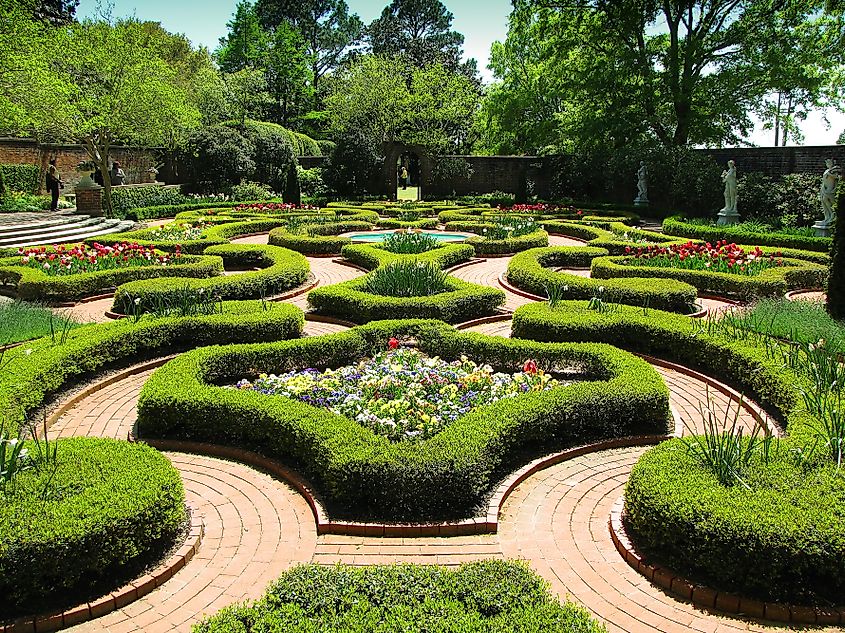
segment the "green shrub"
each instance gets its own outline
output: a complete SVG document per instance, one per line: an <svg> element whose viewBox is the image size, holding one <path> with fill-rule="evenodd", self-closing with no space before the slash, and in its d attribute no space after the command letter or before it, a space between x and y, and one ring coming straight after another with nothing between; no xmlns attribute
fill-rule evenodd
<svg viewBox="0 0 845 633"><path fill-rule="evenodd" d="M442 323L418 321L404 322L390 321L361 327L339 334L273 344L208 348L182 355L156 372L146 384L139 399L139 432L142 437L180 438L245 447L293 465L314 483L333 515L392 520L453 518L468 516L498 479L516 463L523 463L528 456L599 439L667 431L668 391L656 371L640 359L603 345L549 345L458 332ZM389 337L415 338L422 352L451 361L463 355L501 371L517 371L529 357L547 370L577 366L589 380L503 400L468 413L434 437L421 442L393 442L344 417L286 398L214 386L263 373L279 373L304 367L337 368L386 348Z"/></svg>
<svg viewBox="0 0 845 633"><path fill-rule="evenodd" d="M54 344L49 336L5 352L3 370L0 374L0 408L7 416L7 429L16 433L23 415L42 405L46 398L56 393L66 385L116 365L136 362L151 355L170 354L176 349L233 342L250 342L294 338L300 335L304 321L303 312L290 304L249 301L223 303L223 314L185 318L155 318L146 315L136 323L129 319L93 326L84 326L71 330L62 344Z"/></svg>
<svg viewBox="0 0 845 633"><path fill-rule="evenodd" d="M121 285L115 293L113 311L124 314L131 314L138 299L141 311L160 304L187 289L197 291L201 288L213 296L223 300L255 299L274 296L304 283L308 276L310 269L308 262L301 254L273 246L227 244L209 247L205 252L209 255L221 258L224 265L232 269L250 270L257 267L261 270L230 276L220 276L202 279L166 278L135 281Z"/></svg>
<svg viewBox="0 0 845 633"><path fill-rule="evenodd" d="M830 238L822 238L772 232L751 233L735 229L729 226L720 227L704 225L684 221L679 215L665 219L663 223L663 232L667 235L677 236L712 242L723 240L738 243L750 243L756 245L801 249L811 251L827 252L831 244Z"/></svg>
<svg viewBox="0 0 845 633"><path fill-rule="evenodd" d="M183 212L218 209L230 209L242 203L221 201L209 202L196 202L174 205L163 205L137 208L122 214L118 214L118 216L139 221L160 219L163 218L174 217Z"/></svg>
<svg viewBox="0 0 845 633"><path fill-rule="evenodd" d="M841 518L845 495L845 480L830 467L805 467L790 454L791 442L774 440L770 464L755 462L744 477L749 486L724 486L689 454L680 440L673 440L649 451L636 464L626 487L626 520L635 541L649 557L683 575L723 591L736 592L763 600L809 604L839 604L845 588L845 532Z"/></svg>
<svg viewBox="0 0 845 633"><path fill-rule="evenodd" d="M311 198L325 196L329 193L329 191L323 180L323 170L319 167L307 169L297 166L302 196Z"/></svg>
<svg viewBox="0 0 845 633"><path fill-rule="evenodd" d="M367 276L367 282L364 288L365 292L387 297L407 298L414 297L425 297L439 294L447 290L447 276L437 264L422 262L408 259L394 262L380 267Z"/></svg>
<svg viewBox="0 0 845 633"><path fill-rule="evenodd" d="M380 247L394 254L419 254L439 248L442 244L436 238L429 234L422 233L396 232L384 239Z"/></svg>
<svg viewBox="0 0 845 633"><path fill-rule="evenodd" d="M429 296L400 297L377 294L369 290L372 278L378 277L385 268L381 267L365 276L342 283L317 288L308 293L308 303L312 308L321 313L360 323L393 318L420 318L437 319L451 323L457 323L492 314L505 302L505 293L499 289L468 283L453 277L446 277L443 291ZM416 266L417 262L412 259L398 262L387 266L406 265Z"/></svg>
<svg viewBox="0 0 845 633"><path fill-rule="evenodd" d="M146 186L117 187L112 190L112 202L113 212L116 216L125 217L133 210L157 206L172 206L190 203L191 199L183 194L179 187L165 187L158 185L150 185Z"/></svg>
<svg viewBox="0 0 845 633"><path fill-rule="evenodd" d="M372 224L366 221L359 220L358 217L369 217L367 216L350 216L343 221L317 224L306 224L299 228L307 234L294 234L284 227L270 230L269 244L287 248L308 255L327 255L340 253L343 247L351 242L348 237L337 237L342 233L356 231L364 231L372 229Z"/></svg>
<svg viewBox="0 0 845 633"><path fill-rule="evenodd" d="M425 218L412 221L397 219L379 219L378 224L381 228L388 229L436 229L438 224L437 218Z"/></svg>
<svg viewBox="0 0 845 633"><path fill-rule="evenodd" d="M416 261L427 262L434 262L442 268L446 269L469 260L474 254L473 248L466 244L440 244L437 248L417 254L410 255L393 253L380 245L370 244L348 244L342 248L342 256L351 262L368 270L372 270L381 265L386 265L393 262L411 258Z"/></svg>
<svg viewBox="0 0 845 633"><path fill-rule="evenodd" d="M783 298L761 300L745 310L724 315L724 319L732 326L771 335L778 338L795 342L816 344L821 340L825 340L828 346L845 351L845 324L835 320L828 314L822 301L796 301Z"/></svg>
<svg viewBox="0 0 845 633"><path fill-rule="evenodd" d="M167 552L185 522L184 492L178 472L162 454L148 446L107 439L77 438L57 440L57 462L38 469L30 469L18 474L13 491L6 489L0 509L0 607L5 616L24 615L77 604L99 589L108 592L140 570L137 563Z"/></svg>
<svg viewBox="0 0 845 633"><path fill-rule="evenodd" d="M36 194L40 189L40 168L38 165L20 164L0 164L0 171L7 192L16 191L31 194Z"/></svg>
<svg viewBox="0 0 845 633"><path fill-rule="evenodd" d="M277 195L267 186L256 182L248 181L241 181L241 183L231 186L231 198L235 201L256 201L271 200Z"/></svg>
<svg viewBox="0 0 845 633"><path fill-rule="evenodd" d="M452 571L442 567L405 565L364 567L304 565L289 570L270 586L265 597L253 604L231 606L195 626L195 633L247 633L268 630L301 630L302 622L309 622L309 630L322 633L374 633L432 631L460 631L464 633L548 633L565 631L569 633L602 633L606 629L593 619L586 610L570 602L561 603L550 595L547 584L522 563L489 560L465 564Z"/></svg>
<svg viewBox="0 0 845 633"><path fill-rule="evenodd" d="M256 171L255 154L255 145L236 130L224 123L200 128L192 132L182 148L180 158L184 168L184 176L193 189L200 192L216 192L227 189L242 180L252 178Z"/></svg>
<svg viewBox="0 0 845 633"><path fill-rule="evenodd" d="M728 297L735 297L747 301L757 297L767 297L782 296L789 290L823 287L828 270L822 265L796 260L784 260L784 266L768 268L753 276L666 267L636 266L633 259L622 257L603 257L595 258L592 263L591 274L595 280L605 280L627 278L650 278L673 279L692 285L702 293Z"/></svg>
<svg viewBox="0 0 845 633"><path fill-rule="evenodd" d="M327 159L323 172L324 181L329 188L341 195L348 196L359 196L365 194L378 174L381 160L380 151L375 142L361 131L356 129L345 132L337 140L337 144Z"/></svg>
<svg viewBox="0 0 845 633"><path fill-rule="evenodd" d="M185 255L174 261L179 262L166 266L157 265L103 270L64 276L50 276L40 270L20 264L20 256L6 259L0 260L0 282L16 285L16 298L27 301L54 302L64 302L75 301L105 292L117 286L136 280L147 280L159 278L213 278L223 272L223 261L218 257ZM173 279L177 283L182 283L177 279Z"/></svg>
<svg viewBox="0 0 845 633"><path fill-rule="evenodd" d="M590 264L595 258L607 255L607 250L590 247L552 247L526 251L513 257L508 266L507 278L510 283L521 289L539 296L546 296L546 289L552 285L566 287L565 295L567 299L590 299L600 293L606 301L642 307L649 307L683 313L692 311L696 298L695 288L689 284L670 279L631 278L600 280L549 270L554 267L583 267Z"/></svg>
<svg viewBox="0 0 845 633"><path fill-rule="evenodd" d="M471 245L475 250L476 256L509 254L516 253L530 249L544 247L548 246L548 234L543 229L535 232L520 236L501 239L487 239L484 237L472 237L467 240L467 244Z"/></svg>
<svg viewBox="0 0 845 633"><path fill-rule="evenodd" d="M267 189L278 192L284 192L286 177L289 167L295 163L295 156L299 154L301 139L294 133L279 125L272 123L247 120L242 123L238 122L231 122L227 124L239 132L247 141L248 145L254 148L251 158L254 164L254 171L244 179L261 185L257 187L248 185L240 191L235 192L236 184L233 188L233 199L266 199Z"/></svg>

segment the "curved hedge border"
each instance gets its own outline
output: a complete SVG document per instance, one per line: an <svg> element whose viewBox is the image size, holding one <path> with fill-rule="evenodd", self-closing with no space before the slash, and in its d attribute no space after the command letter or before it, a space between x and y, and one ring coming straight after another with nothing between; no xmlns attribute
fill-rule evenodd
<svg viewBox="0 0 845 633"><path fill-rule="evenodd" d="M371 633L375 631L430 631L471 633L510 632L537 633L554 631L572 633L606 633L606 629L583 608L571 602L562 603L551 595L545 582L521 562L487 560L463 564L455 570L428 565L340 566L301 565L286 572L271 585L262 599L251 604L241 604L228 607L197 625L196 633L226 633L253 631L301 631L303 622L308 622L312 631L354 633Z"/></svg>
<svg viewBox="0 0 845 633"><path fill-rule="evenodd" d="M347 237L338 237L342 233L357 231L370 231L375 223L364 222L357 219L349 219L343 221L320 225L315 224L309 227L313 235L290 234L284 227L277 228L270 231L269 244L286 248L301 253L309 255L330 255L339 254L344 246L350 244L351 240Z"/></svg>
<svg viewBox="0 0 845 633"><path fill-rule="evenodd" d="M777 479L778 465L770 477L782 491L777 502L764 503L765 494L752 501L742 486L722 487L698 465L687 470L681 455L672 455L677 465L663 471L664 457L657 455L653 474L626 497L626 507L638 529L656 549L655 556L678 563L674 570L714 580L716 584L748 594L777 598L794 594L797 585L821 596L830 596L830 590L839 587L840 602L845 571L845 529L841 518L845 510L845 485L842 478L831 479L811 463L810 470L786 482ZM807 448L815 444L820 423L803 408L801 391L810 387L806 379L766 355L765 350L753 341L737 341L709 334L690 318L659 311L624 308L611 313L599 313L572 302L563 302L553 310L546 303L521 306L514 314L512 336L550 342L577 341L605 341L631 351L654 355L701 370L754 397L757 402L779 417L788 433L780 453L787 459L791 448ZM815 532L798 529L814 517L819 526ZM674 529L673 534L660 533L667 520ZM800 497L799 506L788 512L796 495Z"/></svg>
<svg viewBox="0 0 845 633"><path fill-rule="evenodd" d="M462 221L477 222L491 216L500 216L505 215L532 218L539 222L555 220L598 221L615 221L629 225L636 226L640 221L640 216L636 213L617 210L590 210L589 214L580 214L576 212L564 211L544 213L516 212L498 209L485 208L476 206L444 211L438 213L438 219L441 224L446 224L453 221Z"/></svg>
<svg viewBox="0 0 845 633"><path fill-rule="evenodd" d="M20 256L0 261L0 282L17 285L17 298L28 301L59 302L73 302L108 291L117 286L138 280L162 279L171 278L212 279L223 272L223 260L210 253L205 256L190 255L179 258L179 263L163 266L159 265L132 267L90 272L64 276L50 276L40 270L20 265Z"/></svg>
<svg viewBox="0 0 845 633"><path fill-rule="evenodd" d="M516 287L539 296L547 296L547 287L553 285L566 286L565 297L569 299L589 299L600 294L599 288L604 288L602 295L605 300L641 307L645 306L688 314L695 302L697 295L695 288L689 284L671 279L632 278L600 280L550 270L551 267L583 267L589 265L595 258L608 255L606 250L592 247L549 247L529 250L515 255L508 265L507 280Z"/></svg>
<svg viewBox="0 0 845 633"><path fill-rule="evenodd" d="M378 224L381 228L388 229L398 229L402 228L409 229L436 229L438 225L438 222L436 218L425 218L415 221L401 221L397 219L379 219Z"/></svg>
<svg viewBox="0 0 845 633"><path fill-rule="evenodd" d="M131 282L119 286L114 296L113 311L123 314L133 314L133 303L139 298L141 311L161 300L174 297L182 293L186 288L195 291L203 289L219 299L228 300L251 299L274 296L304 283L311 269L306 258L299 253L273 246L232 244L208 247L205 252L220 257L227 267L237 269L261 268L262 270L230 276L222 276L203 279L186 279L182 278L158 279Z"/></svg>
<svg viewBox="0 0 845 633"><path fill-rule="evenodd" d="M492 314L506 301L505 293L498 289L474 284L452 277L446 279L446 292L423 297L397 297L377 295L366 291L369 275L348 281L315 289L308 293L308 304L319 313L346 319L358 323L365 323L384 319L409 318L437 319L450 323L457 323Z"/></svg>
<svg viewBox="0 0 845 633"><path fill-rule="evenodd" d="M412 259L424 262L432 262L445 269L467 261L473 257L474 249L467 244L446 244L420 254L397 254L373 244L350 244L343 247L341 254L346 259L360 267L369 270L397 261Z"/></svg>
<svg viewBox="0 0 845 633"><path fill-rule="evenodd" d="M734 297L744 301L749 301L758 297L770 297L783 296L787 291L805 288L819 288L824 286L828 271L826 267L806 261L784 260L785 266L769 268L754 276L750 276L700 270L691 270L659 267L628 265L623 264L627 257L599 257L592 261L591 274L594 279L652 278L673 279L692 285L703 293L726 297Z"/></svg>
<svg viewBox="0 0 845 633"><path fill-rule="evenodd" d="M605 345L548 345L458 332L442 323L421 321L389 321L358 327L343 333L280 343L207 348L184 354L157 371L146 384L138 401L139 434L144 437L193 440L239 446L291 463L301 470L317 487L333 509L360 519L378 518L388 520L459 518L470 515L495 482L515 461L524 460L527 454L600 439L666 432L669 418L668 391L658 373L643 360ZM463 354L503 370L515 371L530 357L544 367L556 367L575 363L596 379L503 400L470 412L428 441L394 443L346 418L290 399L213 386L262 372L277 373L303 367L339 367L386 348L389 337L414 337L424 352L451 360Z"/></svg>
<svg viewBox="0 0 845 633"><path fill-rule="evenodd" d="M747 243L751 242L764 246L792 248L810 251L829 252L832 243L831 238L811 237L773 233L754 233L733 229L729 226L721 227L702 226L684 222L681 216L673 216L663 221L663 230L665 234L713 242L721 240L737 243Z"/></svg>
<svg viewBox="0 0 845 633"><path fill-rule="evenodd" d="M521 236L500 240L489 240L482 237L473 237L465 241L474 248L477 256L494 255L505 255L519 252L534 248L543 247L547 247L549 243L548 238L548 234L545 230L541 230Z"/></svg>
<svg viewBox="0 0 845 633"><path fill-rule="evenodd" d="M33 469L19 473L13 492L5 494L0 509L0 611L6 616L37 612L66 606L74 600L85 600L91 591L113 589L116 580L123 579L137 561L165 552L179 533L185 521L185 499L180 475L165 456L149 446L107 439L75 438L56 440L57 460L54 475L52 465L40 472ZM49 491L45 501L40 493L45 487Z"/></svg>
<svg viewBox="0 0 845 633"><path fill-rule="evenodd" d="M53 345L50 336L35 340L5 352L3 370L0 374L0 410L6 413L7 431L16 434L25 414L44 404L45 400L68 384L125 361L169 353L176 349L206 345L286 339L300 336L304 323L304 313L294 306L282 303L263 303L259 301L224 302L224 313L207 316L154 318L146 316L136 323L128 319L97 325L82 326L69 331L64 345Z"/></svg>

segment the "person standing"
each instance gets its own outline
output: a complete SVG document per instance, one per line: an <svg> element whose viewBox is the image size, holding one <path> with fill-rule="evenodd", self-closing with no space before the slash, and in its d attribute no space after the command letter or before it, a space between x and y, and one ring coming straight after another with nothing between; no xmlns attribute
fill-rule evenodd
<svg viewBox="0 0 845 633"><path fill-rule="evenodd" d="M64 186L56 165L57 159L53 158L49 160L49 165L45 176L46 182L46 187L51 196L51 202L50 211L54 212L58 210L58 202L60 189Z"/></svg>
<svg viewBox="0 0 845 633"><path fill-rule="evenodd" d="M402 188L403 190L407 189L408 181L409 177L409 173L406 167L403 165L400 173L400 177L402 184Z"/></svg>

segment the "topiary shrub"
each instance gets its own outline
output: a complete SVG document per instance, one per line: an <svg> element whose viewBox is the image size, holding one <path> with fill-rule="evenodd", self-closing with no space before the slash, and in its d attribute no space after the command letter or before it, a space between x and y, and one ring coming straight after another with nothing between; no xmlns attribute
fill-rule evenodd
<svg viewBox="0 0 845 633"><path fill-rule="evenodd" d="M255 169L248 179L266 185L273 191L284 192L288 171L291 166L295 164L296 150L293 145L289 131L277 124L247 120L243 124L229 123L233 128L239 131L253 149L251 156Z"/></svg>
<svg viewBox="0 0 845 633"><path fill-rule="evenodd" d="M180 153L180 158L185 170L185 178L197 192L216 192L227 189L243 180L251 178L256 171L254 144L236 130L224 124L220 124L197 129L189 136Z"/></svg>

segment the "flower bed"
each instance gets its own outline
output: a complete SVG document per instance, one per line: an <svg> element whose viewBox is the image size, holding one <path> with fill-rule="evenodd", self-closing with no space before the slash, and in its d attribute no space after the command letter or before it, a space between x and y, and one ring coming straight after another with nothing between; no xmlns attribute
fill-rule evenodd
<svg viewBox="0 0 845 633"><path fill-rule="evenodd" d="M113 590L143 569L137 565L164 553L173 543L185 521L184 491L178 472L161 453L144 445L106 439L76 438L50 442L56 453L55 458L18 473L13 483L5 486L0 512L0 620L74 605ZM27 446L34 455L37 448L30 442Z"/></svg>
<svg viewBox="0 0 845 633"><path fill-rule="evenodd" d="M339 334L273 344L208 348L185 354L158 370L145 385L138 403L140 437L186 439L239 446L294 464L313 482L333 513L363 519L395 520L469 517L501 475L537 454L591 441L649 433L666 433L668 417L668 391L656 371L640 359L603 345L548 345L458 332L442 323L421 321L401 322L392 321L367 325ZM216 386L234 382L246 375L287 372L307 367L338 368L387 348L391 336L401 340L413 338L424 353L451 361L464 355L481 365L489 364L498 371L516 372L530 358L546 371L561 371L575 366L588 381L504 399L468 412L429 440L395 443L347 418L295 400Z"/></svg>
<svg viewBox="0 0 845 633"><path fill-rule="evenodd" d="M449 363L437 357L429 358L417 350L398 348L398 339L389 340L390 349L359 363L320 373L316 369L296 370L279 376L262 374L256 381L241 380L236 386L241 389L249 389L268 395L286 396L343 415L394 441L430 439L459 417L481 406L532 391L541 391L558 386L559 382L537 367L535 361L527 360L521 372L511 375L493 371L490 365L479 366L465 356Z"/></svg>
<svg viewBox="0 0 845 633"><path fill-rule="evenodd" d="M765 256L759 247L749 252L735 244L722 241L711 244L695 244L691 241L681 244L674 244L667 246L626 246L624 264L628 265L727 273L737 275L755 276L770 268L785 266L781 253L775 253Z"/></svg>
<svg viewBox="0 0 845 633"><path fill-rule="evenodd" d="M598 295L601 287L604 300L642 307L646 306L683 313L693 312L697 292L692 285L670 279L627 278L600 280L549 270L553 267L584 267L607 253L607 250L591 247L553 247L534 249L515 255L508 266L507 278L510 283L521 289L539 296L548 296L548 287L566 287L564 299L590 299Z"/></svg>
<svg viewBox="0 0 845 633"><path fill-rule="evenodd" d="M181 257L181 250L177 249L173 254L156 253L155 247L123 242L108 247L94 241L90 248L80 245L71 246L57 245L48 251L46 247L20 249L21 265L38 270L51 277L75 275L93 272L148 266L165 266L176 263Z"/></svg>
<svg viewBox="0 0 845 633"><path fill-rule="evenodd" d="M585 609L570 602L562 604L550 594L543 580L523 564L503 561L483 561L463 565L454 570L442 567L402 565L362 567L303 565L286 572L270 586L265 597L254 603L231 606L201 622L196 629L197 633L231 633L235 631L301 631L303 622L323 633L371 633L375 631L460 631L464 633L499 632L529 632L606 633L606 629L591 617Z"/></svg>

